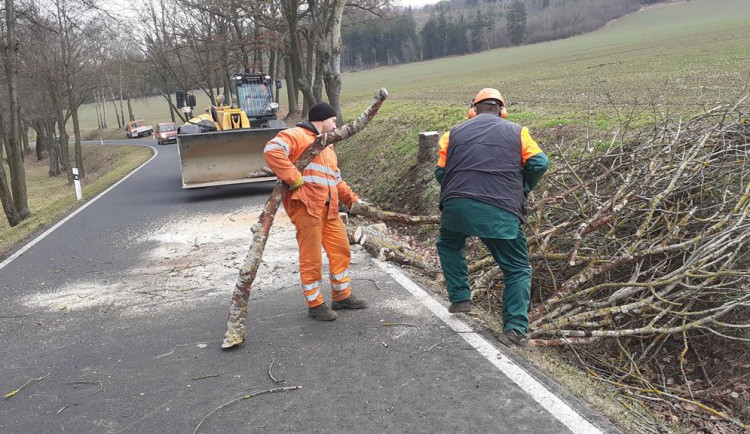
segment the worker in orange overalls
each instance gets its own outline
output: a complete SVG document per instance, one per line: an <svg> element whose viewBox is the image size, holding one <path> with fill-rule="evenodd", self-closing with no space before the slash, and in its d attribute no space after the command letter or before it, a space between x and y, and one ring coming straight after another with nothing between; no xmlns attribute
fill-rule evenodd
<svg viewBox="0 0 750 434"><path fill-rule="evenodd" d="M309 121L301 122L294 128L283 130L267 143L264 150L264 156L268 165L279 178L291 187L283 199L284 208L295 226L299 252L299 265L302 288L308 307L308 316L321 321L333 321L338 317L334 309L360 309L366 307L366 302L351 295L349 266L351 253L347 235L338 211L340 201L349 208L360 199L342 179L337 164L337 157L332 146L327 146L301 173L293 164L315 140L318 135L331 132L335 129L337 112L328 104L321 102L312 106L309 111ZM322 282L322 260L321 245L325 250L328 257L332 295L332 310L324 302L320 289Z"/></svg>

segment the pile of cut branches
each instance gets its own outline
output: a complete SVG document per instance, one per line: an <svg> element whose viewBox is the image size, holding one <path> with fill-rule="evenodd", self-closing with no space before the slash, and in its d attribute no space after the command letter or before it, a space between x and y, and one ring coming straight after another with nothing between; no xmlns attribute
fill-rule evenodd
<svg viewBox="0 0 750 434"><path fill-rule="evenodd" d="M747 369L723 378L720 385L694 347L700 342L732 346L746 351L750 325L750 107L746 96L734 105L722 105L689 120L663 118L647 131L633 132L596 146L578 143L545 145L555 165L537 190L529 215L529 246L534 274L534 305L531 312L530 338L535 346L567 346L590 373L634 394L671 407L694 409L706 420L715 419L720 424L745 429L730 401L719 398L729 390L737 403L748 399L747 390L734 390L732 385L745 380ZM499 272L490 257L473 265L474 288L486 288L490 300L500 291Z"/></svg>

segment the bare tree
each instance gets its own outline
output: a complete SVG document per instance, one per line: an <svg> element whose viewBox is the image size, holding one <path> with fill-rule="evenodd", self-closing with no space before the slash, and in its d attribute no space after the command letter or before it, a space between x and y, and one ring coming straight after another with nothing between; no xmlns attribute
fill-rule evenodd
<svg viewBox="0 0 750 434"><path fill-rule="evenodd" d="M13 203L21 220L28 218L31 214L29 208L26 187L25 170L23 162L23 155L19 138L19 110L17 90L18 70L18 53L21 42L17 39L15 27L16 22L13 0L5 0L5 31L2 35L3 49L3 61L8 92L9 129L4 139L8 146L8 159Z"/></svg>

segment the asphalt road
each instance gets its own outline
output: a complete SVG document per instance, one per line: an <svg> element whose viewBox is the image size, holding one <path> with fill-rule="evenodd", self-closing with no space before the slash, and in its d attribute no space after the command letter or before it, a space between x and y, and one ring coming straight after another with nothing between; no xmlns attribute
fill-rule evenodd
<svg viewBox="0 0 750 434"><path fill-rule="evenodd" d="M618 432L615 428L487 335L471 330L464 315L448 315L445 301L418 286L394 266L380 263L355 246L352 267L354 293L370 302L366 310L341 312L337 322L321 323L308 318L298 281L294 232L284 213L279 213L250 299L247 344L228 352L220 349L233 282L250 244L250 228L274 184L268 183L182 191L176 145L158 146L150 139L125 142L150 144L159 154L140 169L31 245L0 264L0 393L19 392L0 401L0 433L52 433L189 432L281 432L361 433L464 432L509 433ZM296 389L250 396L270 389L300 387ZM323 295L331 300L327 283Z"/></svg>

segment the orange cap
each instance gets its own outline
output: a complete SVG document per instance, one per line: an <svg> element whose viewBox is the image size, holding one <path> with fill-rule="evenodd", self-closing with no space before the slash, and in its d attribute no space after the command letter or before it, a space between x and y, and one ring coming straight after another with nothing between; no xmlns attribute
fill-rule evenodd
<svg viewBox="0 0 750 434"><path fill-rule="evenodd" d="M481 89L475 98L473 104L477 104L484 100L491 99L500 101L500 105L503 106L505 105L504 99L499 90L492 88L485 88Z"/></svg>

